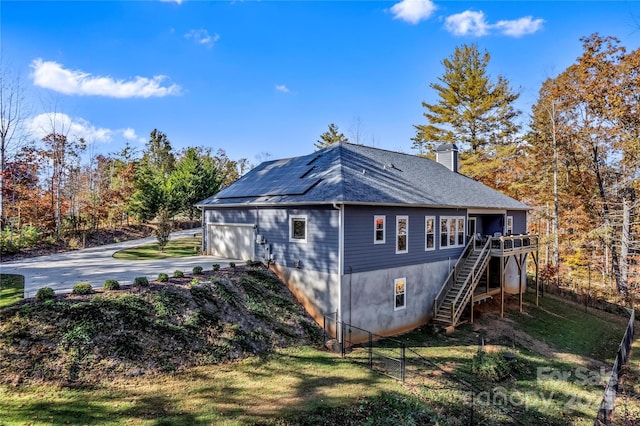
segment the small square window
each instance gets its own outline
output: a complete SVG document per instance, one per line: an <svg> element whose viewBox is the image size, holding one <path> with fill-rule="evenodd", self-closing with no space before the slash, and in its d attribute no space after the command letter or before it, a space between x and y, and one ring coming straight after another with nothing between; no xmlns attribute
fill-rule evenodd
<svg viewBox="0 0 640 426"><path fill-rule="evenodd" d="M507 216L506 225L506 235L512 235L513 233L513 216Z"/></svg>
<svg viewBox="0 0 640 426"><path fill-rule="evenodd" d="M394 280L394 310L404 309L406 306L406 278L400 278Z"/></svg>
<svg viewBox="0 0 640 426"><path fill-rule="evenodd" d="M307 217L299 215L297 216L290 216L290 242L307 242Z"/></svg>
<svg viewBox="0 0 640 426"><path fill-rule="evenodd" d="M375 215L374 218L374 244L383 244L386 242L385 227L386 217L383 215Z"/></svg>

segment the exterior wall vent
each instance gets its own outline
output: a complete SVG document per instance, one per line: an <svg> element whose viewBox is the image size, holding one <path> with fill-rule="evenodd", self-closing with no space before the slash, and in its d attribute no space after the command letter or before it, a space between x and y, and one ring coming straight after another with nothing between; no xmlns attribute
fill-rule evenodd
<svg viewBox="0 0 640 426"><path fill-rule="evenodd" d="M457 173L458 171L458 147L454 144L444 144L436 147L436 161L446 167L450 170Z"/></svg>

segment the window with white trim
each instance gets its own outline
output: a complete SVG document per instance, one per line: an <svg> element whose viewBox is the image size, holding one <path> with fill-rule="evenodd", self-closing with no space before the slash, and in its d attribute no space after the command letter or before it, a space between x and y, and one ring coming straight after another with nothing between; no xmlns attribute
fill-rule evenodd
<svg viewBox="0 0 640 426"><path fill-rule="evenodd" d="M382 215L374 215L374 244L384 244L386 241L386 234L385 230L386 226L386 216Z"/></svg>
<svg viewBox="0 0 640 426"><path fill-rule="evenodd" d="M399 278L394 280L394 310L398 310L406 308L406 278Z"/></svg>
<svg viewBox="0 0 640 426"><path fill-rule="evenodd" d="M465 217L444 217L440 217L440 248L446 248L463 247L465 242L465 238L464 234L465 230Z"/></svg>
<svg viewBox="0 0 640 426"><path fill-rule="evenodd" d="M425 216L425 249L426 251L435 249L435 216Z"/></svg>
<svg viewBox="0 0 640 426"><path fill-rule="evenodd" d="M512 235L513 233L513 216L507 216L506 219L506 235Z"/></svg>
<svg viewBox="0 0 640 426"><path fill-rule="evenodd" d="M408 253L408 216L396 216L396 254Z"/></svg>
<svg viewBox="0 0 640 426"><path fill-rule="evenodd" d="M289 238L290 242L298 242L307 243L307 215L291 215L289 221L290 229Z"/></svg>

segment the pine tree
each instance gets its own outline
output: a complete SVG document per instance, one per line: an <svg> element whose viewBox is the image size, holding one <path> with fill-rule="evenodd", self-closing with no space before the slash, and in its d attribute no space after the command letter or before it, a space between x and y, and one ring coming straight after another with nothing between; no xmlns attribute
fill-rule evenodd
<svg viewBox="0 0 640 426"><path fill-rule="evenodd" d="M333 123L330 123L327 131L320 135L320 139L316 142L315 146L318 151L335 143L344 143L349 142L348 138L344 134L339 131L338 126Z"/></svg>
<svg viewBox="0 0 640 426"><path fill-rule="evenodd" d="M523 189L516 184L522 171L518 160L523 147L517 137L519 126L515 121L520 113L513 105L520 95L511 89L507 80L502 75L493 80L486 72L491 57L488 52L481 53L475 45L463 45L456 48L453 54L442 62L445 70L443 75L438 78L439 83L429 84L437 93L439 101L433 104L423 103L428 124L415 125L416 135L413 139L413 147L419 150L420 155L431 156L438 144L445 143L455 143L460 150L461 172L489 186L502 191L511 196L518 197Z"/></svg>

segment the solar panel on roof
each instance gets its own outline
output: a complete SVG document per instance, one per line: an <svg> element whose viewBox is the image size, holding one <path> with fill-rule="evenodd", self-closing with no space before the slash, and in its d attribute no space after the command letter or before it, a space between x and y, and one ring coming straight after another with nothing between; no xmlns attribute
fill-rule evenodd
<svg viewBox="0 0 640 426"><path fill-rule="evenodd" d="M217 198L236 198L266 196L285 195L300 195L305 193L320 180L316 178L308 178L307 175L315 168L299 158L281 160L266 164L262 169L254 171L253 176L247 176L247 178L237 182L219 193Z"/></svg>

